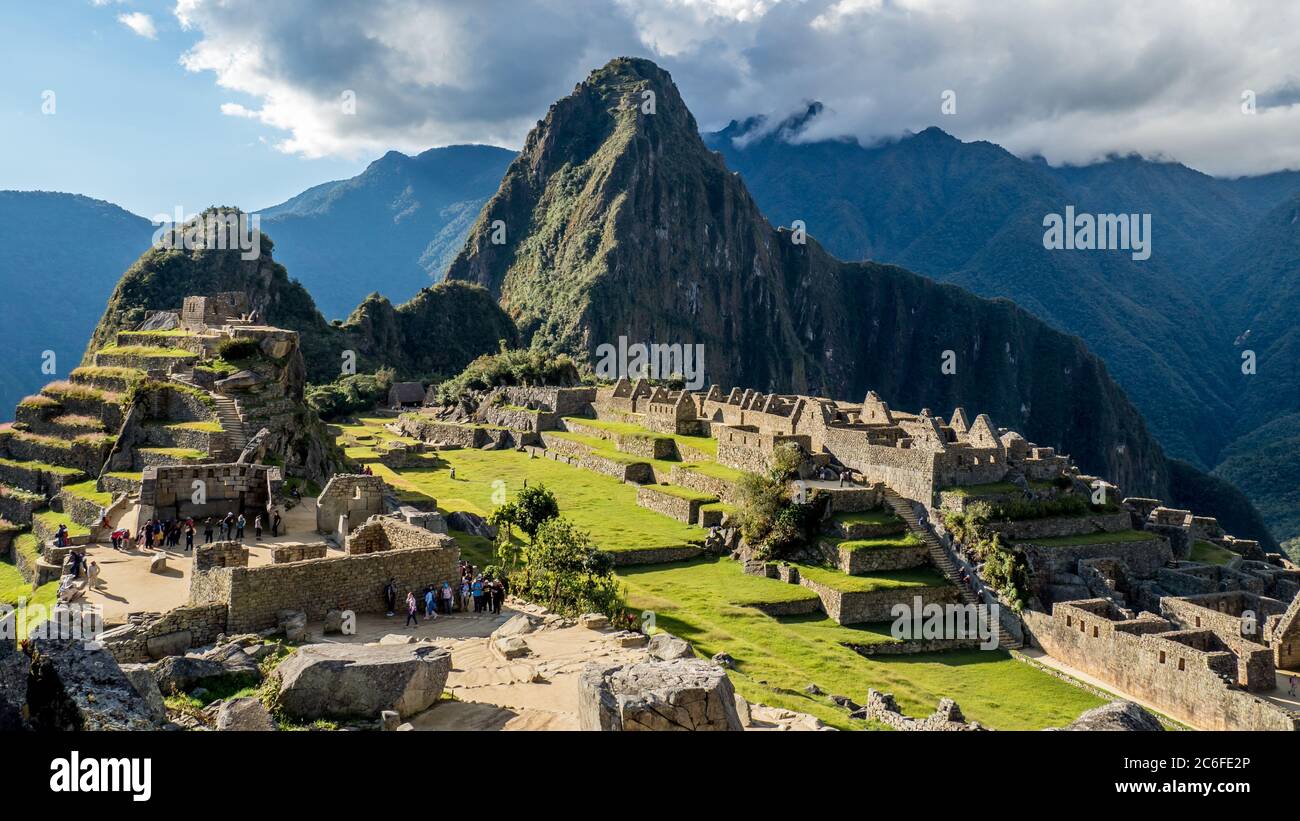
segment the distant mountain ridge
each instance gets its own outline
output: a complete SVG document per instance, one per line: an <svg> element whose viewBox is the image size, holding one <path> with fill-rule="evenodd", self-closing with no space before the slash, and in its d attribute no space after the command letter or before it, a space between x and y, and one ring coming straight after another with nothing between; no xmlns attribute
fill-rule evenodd
<svg viewBox="0 0 1300 821"><path fill-rule="evenodd" d="M34 191L0 191L0 336L0 349L5 352L6 366L0 372L0 418L9 418L19 400L48 382L66 376L78 363L95 320L119 276L150 244L154 228L149 221L108 202L74 194ZM54 352L54 373L43 372L46 351Z"/></svg>
<svg viewBox="0 0 1300 821"><path fill-rule="evenodd" d="M485 145L458 145L431 149L412 157L392 150L352 178L320 184L278 205L260 211L263 229L277 238L280 260L317 298L321 310L328 317L341 317L376 288L399 302L440 280L482 205L492 193L515 152Z"/></svg>
<svg viewBox="0 0 1300 821"><path fill-rule="evenodd" d="M803 219L809 232L842 258L870 258L893 262L984 295L1008 297L1059 328L1081 336L1105 361L1170 452L1203 470L1223 466L1230 454L1239 468L1215 472L1248 486L1284 536L1300 534L1300 523L1289 488L1273 478L1300 475L1297 452L1268 447L1250 432L1300 408L1300 389L1277 363L1242 382L1237 337L1282 300L1261 299L1297 270L1273 250L1296 239L1279 233L1288 222L1284 204L1300 190L1300 171L1231 180L1213 178L1176 163L1117 157L1093 165L1053 167L1039 160L1018 158L987 142L963 143L935 127L899 140L864 147L853 140L799 141L798 134L821 110L817 105L772 129L758 119L735 123L704 138L748 182L765 214L781 225ZM1086 213L1151 213L1154 251L1150 260L1137 263L1127 253L1047 251L1042 247L1043 217L1070 205ZM1279 341L1296 325L1276 317L1269 334Z"/></svg>
<svg viewBox="0 0 1300 821"><path fill-rule="evenodd" d="M533 346L589 357L598 345L624 335L633 340L704 344L707 379L720 385L855 398L873 389L897 407L946 413L960 404L1072 455L1081 466L1116 480L1131 494L1152 494L1176 502L1188 482L1218 487L1213 509L1230 529L1272 541L1247 501L1229 485L1172 465L1101 361L1081 344L1007 301L988 301L889 264L839 262L811 238L803 245L768 223L742 181L704 143L669 74L646 60L621 58L596 71L569 96L551 106L478 218L462 250L447 276L488 287ZM954 375L940 372L946 350L954 351L960 363ZM655 111L640 109L645 92L654 92ZM920 190L936 181L932 175L914 180ZM893 240L902 248L905 231Z"/></svg>

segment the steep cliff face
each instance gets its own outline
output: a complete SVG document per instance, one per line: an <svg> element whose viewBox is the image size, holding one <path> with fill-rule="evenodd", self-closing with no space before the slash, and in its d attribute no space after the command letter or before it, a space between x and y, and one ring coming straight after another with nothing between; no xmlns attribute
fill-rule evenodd
<svg viewBox="0 0 1300 821"><path fill-rule="evenodd" d="M899 408L949 413L955 405L990 414L998 424L1017 428L1042 445L1054 446L1133 493L1171 497L1170 466L1140 415L1081 340L1055 330L1006 300L985 300L890 265L839 262L814 240L767 224L742 182L700 139L695 122L667 73L645 60L619 59L598 70L548 111L488 202L447 276L489 287L532 345L590 358L597 346L627 336L631 342L703 343L708 382L860 399L870 388Z"/></svg>

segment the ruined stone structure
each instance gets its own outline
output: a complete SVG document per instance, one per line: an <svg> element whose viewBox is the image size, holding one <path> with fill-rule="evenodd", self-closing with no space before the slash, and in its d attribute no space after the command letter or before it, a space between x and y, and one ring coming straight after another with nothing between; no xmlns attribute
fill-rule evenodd
<svg viewBox="0 0 1300 821"><path fill-rule="evenodd" d="M1273 664L1268 648L1240 639L1227 639L1212 629L1180 629L1180 625L1150 613L1134 615L1120 610L1103 598L1055 604L1050 615L1034 612L1025 613L1026 626L1048 654L1150 703L1173 718L1199 728L1226 730L1300 730L1300 715L1250 692L1272 687Z"/></svg>
<svg viewBox="0 0 1300 821"><path fill-rule="evenodd" d="M171 465L144 468L142 474L139 503L141 521L159 517L176 519L190 517L224 516L228 512L244 513L249 520L258 513L268 515L274 499L279 495L283 480L279 467L264 465L231 463L227 464Z"/></svg>
<svg viewBox="0 0 1300 821"><path fill-rule="evenodd" d="M376 613L385 611L382 592L391 577L401 596L407 591L421 591L427 585L458 581L459 548L454 539L391 519L387 523L363 530L362 539L383 540L387 546L370 552L248 567L246 553L242 565L235 556L223 566L205 559L201 570L199 556L214 545L196 549L195 570L190 579L189 606L218 606L225 609L226 631L229 635L277 627L280 610L302 611L311 619L323 619L330 610Z"/></svg>
<svg viewBox="0 0 1300 821"><path fill-rule="evenodd" d="M338 533L341 516L347 517L349 531L358 524L373 516L384 512L384 495L387 487L382 477L359 474L335 474L328 482L317 499L317 530L324 535L337 535L340 540L346 538L347 533Z"/></svg>

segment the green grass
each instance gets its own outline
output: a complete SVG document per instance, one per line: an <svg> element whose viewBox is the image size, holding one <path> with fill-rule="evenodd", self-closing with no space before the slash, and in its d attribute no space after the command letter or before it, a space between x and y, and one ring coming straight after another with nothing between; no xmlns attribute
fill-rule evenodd
<svg viewBox="0 0 1300 821"><path fill-rule="evenodd" d="M31 470L46 472L64 476L79 476L84 474L80 469L54 465L36 461L17 461L4 458L0 458L0 466L15 468L25 468Z"/></svg>
<svg viewBox="0 0 1300 821"><path fill-rule="evenodd" d="M847 524L892 525L904 525L904 521L891 510L879 509L866 511L835 514L832 518L832 522Z"/></svg>
<svg viewBox="0 0 1300 821"><path fill-rule="evenodd" d="M33 514L33 521L39 520L51 534L56 532L61 524L66 525L69 535L74 537L89 535L91 531L86 527L73 521L68 514L47 509Z"/></svg>
<svg viewBox="0 0 1300 821"><path fill-rule="evenodd" d="M80 366L71 371L70 376L90 379L99 378L118 379L127 381L140 380L146 378L146 373L142 370L134 368L106 366L92 366Z"/></svg>
<svg viewBox="0 0 1300 821"><path fill-rule="evenodd" d="M1018 543L1025 544L1031 544L1043 547L1056 547L1124 542L1133 542L1150 541L1159 537L1154 534L1145 531L1130 530L1124 531L1081 534L1066 536L1024 540Z"/></svg>
<svg viewBox="0 0 1300 821"><path fill-rule="evenodd" d="M1234 558L1238 556L1238 554L1207 541L1197 539L1192 546L1189 557L1190 561L1209 563L1219 565L1225 565Z"/></svg>
<svg viewBox="0 0 1300 821"><path fill-rule="evenodd" d="M839 548L851 551L915 547L922 545L920 538L914 533L909 532L899 535L865 539L851 540L829 540Z"/></svg>
<svg viewBox="0 0 1300 821"><path fill-rule="evenodd" d="M177 459L188 461L196 461L206 459L209 455L202 451L196 449L180 447L151 447L138 449L143 453L151 453L168 456Z"/></svg>
<svg viewBox="0 0 1300 821"><path fill-rule="evenodd" d="M633 608L654 611L657 626L691 642L703 658L725 651L738 661L730 677L738 692L751 701L813 714L827 723L842 728L863 728L865 723L851 720L825 696L813 697L802 692L812 682L828 693L843 694L865 704L868 687L894 694L903 712L913 716L929 715L943 696L953 697L969 719L1002 730L1033 730L1068 724L1083 711L1103 704L1102 700L1043 671L1015 660L1003 651L961 651L868 659L844 647L844 643L865 644L889 640L888 625L838 625L821 613L773 619L752 608L738 605L761 587L763 600L782 595L798 595L799 586L742 574L739 564L728 560L702 559L696 561L620 569Z"/></svg>
<svg viewBox="0 0 1300 821"><path fill-rule="evenodd" d="M107 508L112 502L112 494L96 490L97 481L93 479L80 483L64 486L63 490L93 503L101 507Z"/></svg>
<svg viewBox="0 0 1300 821"><path fill-rule="evenodd" d="M498 480L508 494L520 490L526 478L530 486L545 484L557 497L562 514L593 535L596 546L610 551L679 546L702 543L707 533L703 528L682 523L636 505L637 485L623 483L616 479L550 459L536 458L512 450L494 451L459 449L440 451L438 461L429 467L404 468L395 471L379 463L373 447L346 447L348 457L361 461L396 488L436 499L443 512L461 510L487 516L499 505L493 500ZM382 438L385 432L370 425L340 426L342 438L368 432ZM456 479L450 479L450 467L456 470Z"/></svg>
<svg viewBox="0 0 1300 821"><path fill-rule="evenodd" d="M165 427L169 429L198 431L212 433L220 433L224 430L219 422L214 420L206 421L192 421L166 424Z"/></svg>
<svg viewBox="0 0 1300 821"><path fill-rule="evenodd" d="M965 486L957 486L942 488L939 492L961 497L968 497L991 496L1019 492L1023 490L1014 483L1006 482L997 482ZM1027 483L1031 490L1045 490L1053 487L1053 483L1046 481L1031 481Z"/></svg>
<svg viewBox="0 0 1300 821"><path fill-rule="evenodd" d="M144 358L197 358L196 354L184 348L156 346L134 345L119 346L114 344L101 348L98 352L106 355L139 357Z"/></svg>
<svg viewBox="0 0 1300 821"><path fill-rule="evenodd" d="M862 576L852 576L837 570L811 565L799 564L801 576L812 581L842 592L874 592L884 590L898 590L915 588L948 587L950 583L934 569L927 567L880 572Z"/></svg>
<svg viewBox="0 0 1300 821"><path fill-rule="evenodd" d="M658 433L632 423L590 419L579 417L566 417L564 419L596 429L604 430L616 435L637 436L649 438L670 439L678 444L693 448L709 454L716 458L717 452L717 440L710 436L696 436L671 433Z"/></svg>

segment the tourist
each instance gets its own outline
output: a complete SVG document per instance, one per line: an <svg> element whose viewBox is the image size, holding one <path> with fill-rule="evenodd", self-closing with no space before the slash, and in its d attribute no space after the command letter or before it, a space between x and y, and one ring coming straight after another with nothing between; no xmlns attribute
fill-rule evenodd
<svg viewBox="0 0 1300 821"><path fill-rule="evenodd" d="M394 582L395 578L391 577L385 587L383 592L386 608L386 617L392 617L395 615L396 603L396 590Z"/></svg>
<svg viewBox="0 0 1300 821"><path fill-rule="evenodd" d="M272 536L277 538L280 534L281 516L278 509L273 510L272 525Z"/></svg>
<svg viewBox="0 0 1300 821"><path fill-rule="evenodd" d="M235 522L236 532L236 540L242 543L244 540L244 535L247 522L245 517L241 512Z"/></svg>
<svg viewBox="0 0 1300 821"><path fill-rule="evenodd" d="M229 514L228 514L222 518L219 525L220 531L220 541L224 542L228 540L229 532Z"/></svg>
<svg viewBox="0 0 1300 821"><path fill-rule="evenodd" d="M450 470L449 477L451 480L455 480L456 476L455 475L455 467L451 465Z"/></svg>
<svg viewBox="0 0 1300 821"><path fill-rule="evenodd" d="M68 556L68 562L69 572L74 579L80 577L83 556L78 551L72 550Z"/></svg>
<svg viewBox="0 0 1300 821"><path fill-rule="evenodd" d="M454 595L452 588L448 582L444 581L441 588L441 597L446 615L451 615L454 609L454 605L453 601Z"/></svg>
<svg viewBox="0 0 1300 821"><path fill-rule="evenodd" d="M471 587L472 595L474 603L474 612L478 613L483 611L483 585L482 576L476 577Z"/></svg>
<svg viewBox="0 0 1300 821"><path fill-rule="evenodd" d="M410 627L413 620L417 627L419 626L417 602L415 597L412 591L408 590L406 601L408 613L405 627Z"/></svg>
<svg viewBox="0 0 1300 821"><path fill-rule="evenodd" d="M185 530L186 548L186 552L189 552L193 550L194 544L195 527L192 519L187 519Z"/></svg>
<svg viewBox="0 0 1300 821"><path fill-rule="evenodd" d="M68 539L68 531L65 524L60 524L55 537L55 543L57 547L66 547Z"/></svg>
<svg viewBox="0 0 1300 821"><path fill-rule="evenodd" d="M436 600L434 588L431 585L426 587L424 592L425 614L427 619L436 619Z"/></svg>
<svg viewBox="0 0 1300 821"><path fill-rule="evenodd" d="M1289 675L1289 682L1290 688L1289 693L1292 697L1297 695L1296 687L1297 683L1297 679L1295 675Z"/></svg>
<svg viewBox="0 0 1300 821"><path fill-rule="evenodd" d="M260 513L254 518L254 528L255 542L260 542L262 535L262 517Z"/></svg>
<svg viewBox="0 0 1300 821"><path fill-rule="evenodd" d="M460 608L462 612L468 612L470 607L471 593L469 580L462 576L461 589L461 601Z"/></svg>
<svg viewBox="0 0 1300 821"><path fill-rule="evenodd" d="M505 595L503 583L500 579L494 579L491 585L491 597L492 613L496 615L500 614Z"/></svg>
<svg viewBox="0 0 1300 821"><path fill-rule="evenodd" d="M211 544L214 540L214 525L213 518L210 516L205 519L204 526L204 544Z"/></svg>

